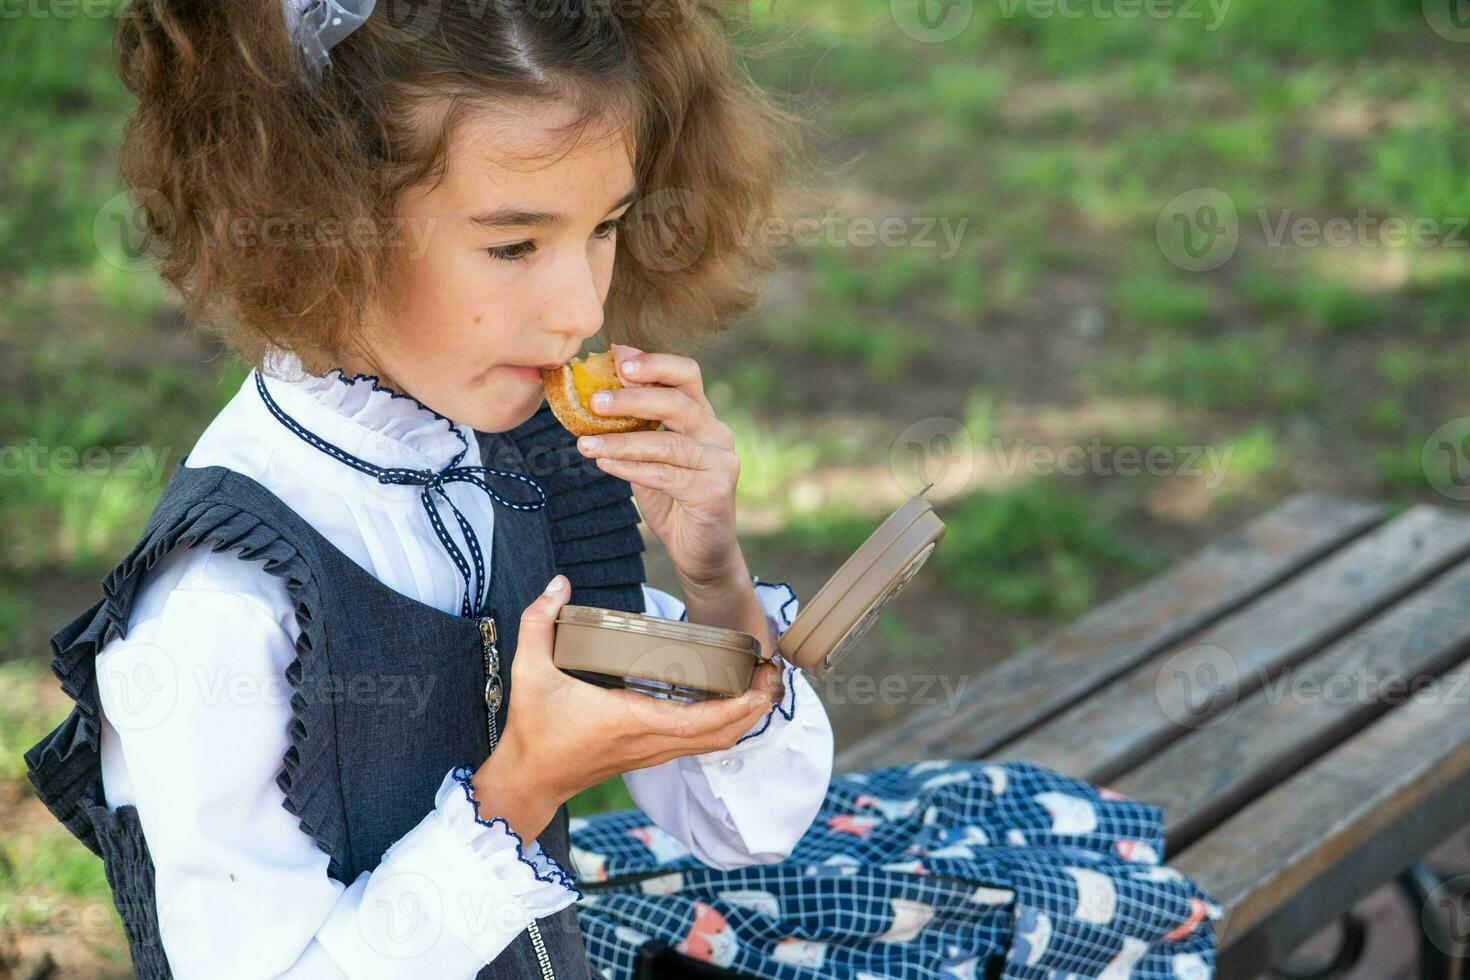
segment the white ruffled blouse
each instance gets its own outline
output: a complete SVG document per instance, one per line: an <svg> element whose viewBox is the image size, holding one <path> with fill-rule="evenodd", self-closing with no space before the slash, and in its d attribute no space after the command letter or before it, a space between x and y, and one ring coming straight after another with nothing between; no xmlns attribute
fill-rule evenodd
<svg viewBox="0 0 1470 980"><path fill-rule="evenodd" d="M532 841L523 848L503 820L478 818L466 767L447 771L421 822L388 849L378 867L346 885L327 876L328 856L299 827L275 781L288 745L292 690L285 676L300 630L284 581L231 552L181 547L152 568L134 601L126 637L114 637L98 654L102 775L108 808L135 804L152 859L162 942L175 977L473 977L535 919L560 910L580 897L572 878ZM650 818L708 866L729 868L784 859L816 815L831 776L833 735L826 713L807 679L792 667L786 673L787 697L733 749L673 760L623 775L629 793ZM252 372L188 454L185 466L224 466L262 483L352 560L390 588L450 613L459 613L465 582L431 526L417 486L385 485L303 441L268 412ZM304 375L298 359L276 353L266 362L265 381L270 395L300 426L347 452L381 466L443 469L467 443L462 465L482 465L474 433L366 376ZM445 488L490 556L495 507L483 491L460 481ZM428 920L399 942L393 920L406 881L423 881L440 900L415 907ZM789 588L756 579L758 598L777 637L788 627L798 605ZM680 599L644 585L647 614L679 620L686 613ZM465 554L470 553L454 520L443 523Z"/></svg>

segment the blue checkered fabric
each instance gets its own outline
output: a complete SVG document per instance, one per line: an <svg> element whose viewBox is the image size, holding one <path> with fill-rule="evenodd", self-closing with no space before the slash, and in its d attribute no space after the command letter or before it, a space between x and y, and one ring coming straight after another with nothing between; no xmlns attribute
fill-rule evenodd
<svg viewBox="0 0 1470 980"><path fill-rule="evenodd" d="M1214 974L1214 925L1222 912L1196 884L1164 865L1161 810L1031 764L933 761L834 777L818 817L786 861L725 871L704 866L636 809L572 821L572 858L583 893L578 916L593 965L611 980L632 980L640 948L669 947L742 976L789 980L840 977L907 980L1002 977L1006 980L1205 980Z"/></svg>

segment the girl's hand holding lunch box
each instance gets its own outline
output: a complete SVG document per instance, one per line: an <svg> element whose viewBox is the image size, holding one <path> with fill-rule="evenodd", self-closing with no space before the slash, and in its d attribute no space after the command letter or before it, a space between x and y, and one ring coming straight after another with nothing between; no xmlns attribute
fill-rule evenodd
<svg viewBox="0 0 1470 980"><path fill-rule="evenodd" d="M561 671L553 663L554 626L557 614L571 594L565 576L558 574L543 593L521 615L516 653L512 659L510 693L506 725L497 746L471 778L478 800L494 801L495 812L482 817L502 816L523 841L539 836L561 804L581 790L628 771L654 766L679 757L729 749L772 707L774 691L781 690L780 671L769 661L760 664L750 689L739 698L717 698L690 704L590 684Z"/></svg>

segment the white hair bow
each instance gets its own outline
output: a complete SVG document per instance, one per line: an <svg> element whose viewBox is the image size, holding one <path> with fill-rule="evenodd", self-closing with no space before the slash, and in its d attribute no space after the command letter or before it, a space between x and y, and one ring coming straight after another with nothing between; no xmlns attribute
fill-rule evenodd
<svg viewBox="0 0 1470 980"><path fill-rule="evenodd" d="M376 0L284 0L286 15L291 34L303 52L307 68L317 77L330 62L329 50L364 23L373 11Z"/></svg>

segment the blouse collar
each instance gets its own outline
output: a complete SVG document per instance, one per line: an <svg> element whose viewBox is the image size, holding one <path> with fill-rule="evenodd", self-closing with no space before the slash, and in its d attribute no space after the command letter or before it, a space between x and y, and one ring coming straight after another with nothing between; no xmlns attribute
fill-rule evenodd
<svg viewBox="0 0 1470 980"><path fill-rule="evenodd" d="M267 352L262 371L272 397L300 425L324 439L379 466L439 470L451 464L463 450L461 465L479 465L479 453L471 432L407 394L381 385L377 377L360 373L349 377L340 367L319 376L305 372L298 355L273 348Z"/></svg>

